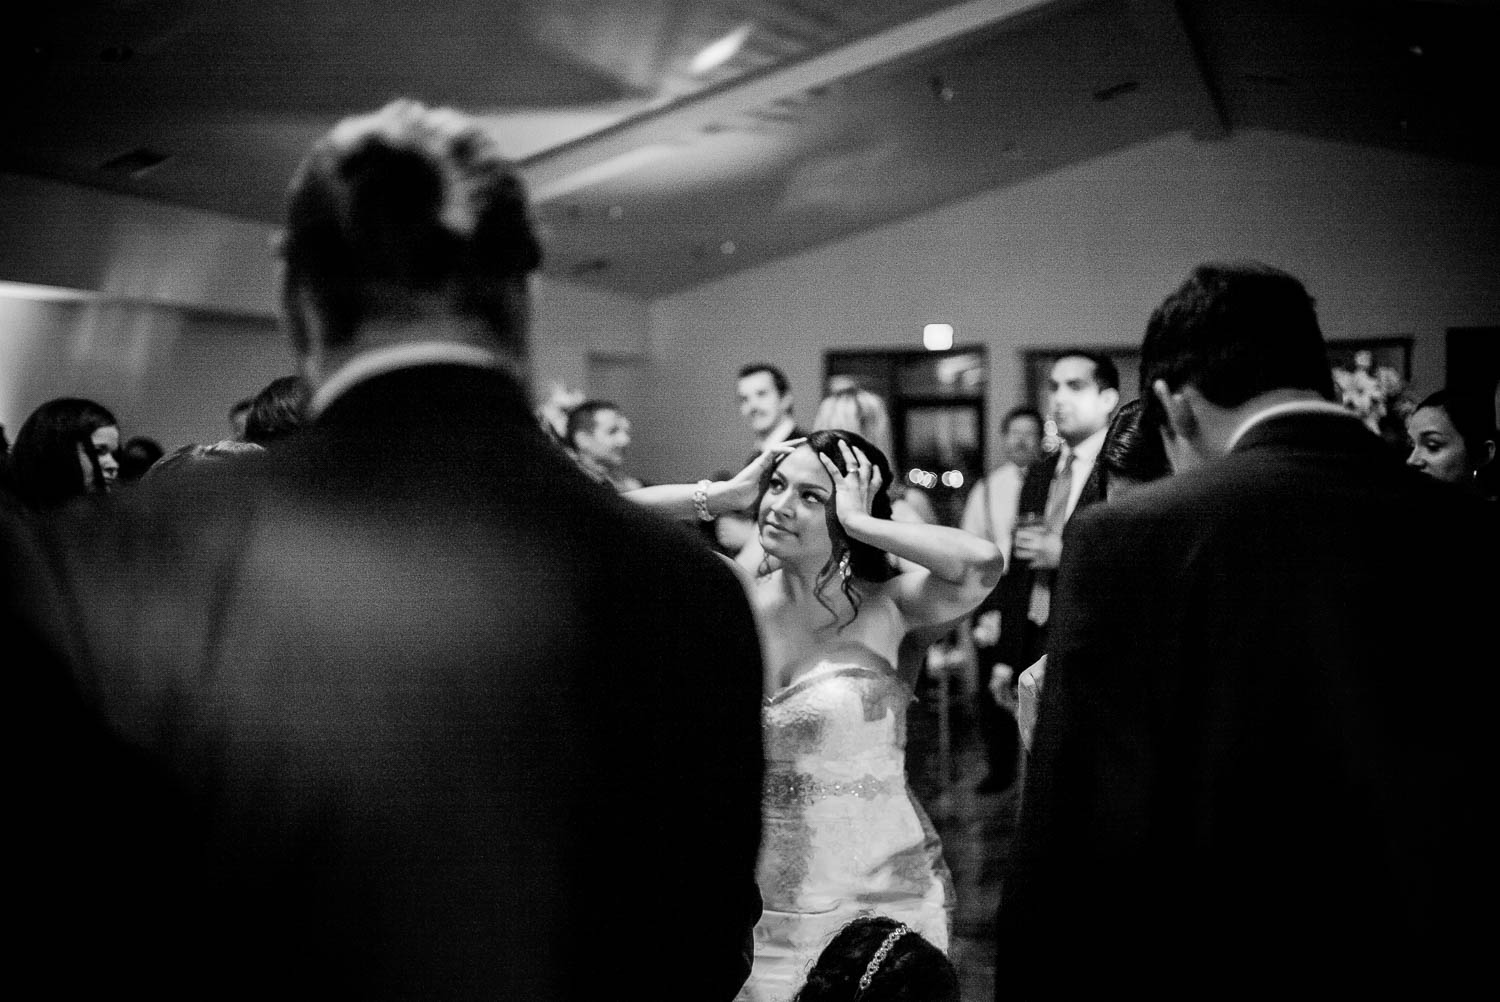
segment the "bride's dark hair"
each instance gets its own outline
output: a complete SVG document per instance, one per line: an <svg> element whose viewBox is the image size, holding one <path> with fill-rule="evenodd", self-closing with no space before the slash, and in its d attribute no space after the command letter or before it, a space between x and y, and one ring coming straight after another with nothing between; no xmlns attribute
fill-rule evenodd
<svg viewBox="0 0 1500 1002"><path fill-rule="evenodd" d="M816 579L816 594L819 602L837 617L836 609L822 596L825 585L836 577L840 579L840 587L857 615L861 599L852 584L853 579L875 582L890 580L897 572L888 553L880 548L849 538L838 519L835 506L831 497L824 509L833 552ZM852 449L859 449L880 473L880 486L871 502L871 516L890 520L892 509L889 494L892 472L889 461L882 451L858 434L841 430L820 430L809 433L805 444L815 452L830 459L841 474L848 471L839 443L844 442ZM775 471L786 456L778 456L761 477L755 508L757 514ZM841 574L840 569L847 561L848 574ZM761 573L767 573L768 565L763 563Z"/></svg>

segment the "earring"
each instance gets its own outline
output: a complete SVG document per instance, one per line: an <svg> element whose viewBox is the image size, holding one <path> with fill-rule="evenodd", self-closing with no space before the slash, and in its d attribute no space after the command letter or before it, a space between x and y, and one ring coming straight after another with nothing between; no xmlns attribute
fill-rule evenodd
<svg viewBox="0 0 1500 1002"><path fill-rule="evenodd" d="M846 550L842 555L839 561L838 568L842 583L846 584L850 575L850 553Z"/></svg>

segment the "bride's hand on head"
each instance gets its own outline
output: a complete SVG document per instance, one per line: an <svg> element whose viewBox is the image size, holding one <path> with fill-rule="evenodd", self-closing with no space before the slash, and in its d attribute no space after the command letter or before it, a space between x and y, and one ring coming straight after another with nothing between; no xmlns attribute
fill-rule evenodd
<svg viewBox="0 0 1500 1002"><path fill-rule="evenodd" d="M841 524L847 526L850 519L869 514L874 497L878 494L881 484L881 473L859 449L851 447L840 439L839 446L844 459L846 472L841 474L836 464L823 453L818 453L818 457L832 479L835 487L836 514Z"/></svg>
<svg viewBox="0 0 1500 1002"><path fill-rule="evenodd" d="M714 507L719 510L748 508L755 503L759 490L760 481L765 473L778 459L806 442L805 437L774 444L763 451L736 475L722 484L722 491Z"/></svg>

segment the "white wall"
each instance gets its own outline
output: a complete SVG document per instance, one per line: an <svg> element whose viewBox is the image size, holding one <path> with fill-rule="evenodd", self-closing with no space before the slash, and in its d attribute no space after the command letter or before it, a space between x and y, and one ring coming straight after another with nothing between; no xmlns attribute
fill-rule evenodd
<svg viewBox="0 0 1500 1002"><path fill-rule="evenodd" d="M276 326L277 298L271 227L57 182L0 173L0 281L71 290L77 295L60 299L22 289L0 295L0 421L12 439L35 406L60 395L95 398L116 413L125 436L149 435L169 449L190 441L211 441L228 434L227 407L294 368L289 346ZM591 356L640 357L646 337L647 309L642 301L540 278L534 285L533 372L540 386L557 379L587 392Z"/></svg>
<svg viewBox="0 0 1500 1002"><path fill-rule="evenodd" d="M1413 387L1423 392L1443 381L1443 332L1446 327L1500 323L1500 174L1494 171L1275 134L1247 132L1224 141L1201 143L1179 134L980 196L656 301L651 305L652 408L636 416L635 469L652 480L689 480L744 457L750 442L733 403L733 375L742 362L765 359L782 366L798 394L798 416L810 419L817 403L823 352L828 347L918 347L924 322L952 322L958 344L985 343L991 352L991 416L1022 400L1021 349L1059 345L1137 345L1151 311L1194 265L1208 259L1256 258L1298 274L1316 299L1326 337L1415 336Z"/></svg>

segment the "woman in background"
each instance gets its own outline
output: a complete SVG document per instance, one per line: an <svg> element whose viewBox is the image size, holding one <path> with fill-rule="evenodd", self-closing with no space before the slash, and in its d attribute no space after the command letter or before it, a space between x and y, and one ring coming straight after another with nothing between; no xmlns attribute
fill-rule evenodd
<svg viewBox="0 0 1500 1002"><path fill-rule="evenodd" d="M27 419L19 431L11 453L13 487L21 502L34 511L50 511L82 495L106 493L114 487L119 470L116 453L120 445L120 432L114 414L94 401L77 398L58 398L41 405Z"/></svg>
<svg viewBox="0 0 1500 1002"><path fill-rule="evenodd" d="M1407 435L1412 445L1406 464L1437 480L1460 485L1493 498L1489 476L1496 451L1496 431L1489 404L1442 389L1435 392L1417 404L1406 420Z"/></svg>
<svg viewBox="0 0 1500 1002"><path fill-rule="evenodd" d="M865 912L878 912L919 932L941 950L947 950L954 892L937 835L909 788L905 768L906 716L915 681L896 670L897 646L911 629L964 616L988 593L1000 576L1004 561L993 544L954 527L892 521L886 456L856 433L823 430L769 449L728 482L651 486L624 496L667 514L709 520L717 512L753 504L767 566L747 587L760 624L765 667L763 716L767 765L762 811L764 831L757 877L764 909L755 930L755 964L740 998L749 1002L782 1002L793 994L824 946L844 924Z"/></svg>
<svg viewBox="0 0 1500 1002"><path fill-rule="evenodd" d="M814 430L844 430L859 434L889 458L893 453L891 425L886 404L880 396L867 390L851 387L832 392L821 401L813 425ZM937 519L929 499L923 490L903 484L897 476L890 486L893 518L899 521L916 521L935 524Z"/></svg>

